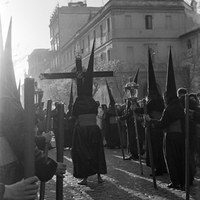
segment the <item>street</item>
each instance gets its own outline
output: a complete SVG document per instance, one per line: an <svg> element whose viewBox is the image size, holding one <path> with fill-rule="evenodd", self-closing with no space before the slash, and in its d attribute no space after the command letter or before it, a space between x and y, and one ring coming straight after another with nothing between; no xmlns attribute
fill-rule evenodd
<svg viewBox="0 0 200 200"><path fill-rule="evenodd" d="M107 164L107 174L101 177L106 181L100 185L97 181L97 177L93 176L88 178L88 186L78 185L79 180L73 177L73 167L71 158L70 154L70 150L64 150L64 161L67 165L67 169L65 177L63 183L63 199L66 200L124 200L132 199L139 200L147 199L164 200L168 199L173 200L180 200L185 199L185 193L186 192L167 188L167 184L169 183L169 178L167 174L166 175L157 177L157 190L154 189L153 184L152 178L149 176L151 172L150 168L145 166L145 163L143 163L143 167L144 173L141 175L139 163L138 161L133 161L123 160L121 154L121 149L106 149L105 147L105 152ZM56 199L56 194L55 190L56 186L56 177L54 176L52 180L46 183L46 200L52 200ZM190 191L191 195L191 199L199 199L198 194L200 186L200 176L197 175L194 182L194 186L191 187ZM49 150L49 156L55 159L56 153L56 149Z"/></svg>

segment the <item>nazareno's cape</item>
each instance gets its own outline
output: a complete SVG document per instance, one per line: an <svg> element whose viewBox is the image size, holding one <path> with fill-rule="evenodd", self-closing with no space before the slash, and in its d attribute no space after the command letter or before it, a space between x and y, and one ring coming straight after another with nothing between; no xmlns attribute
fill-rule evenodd
<svg viewBox="0 0 200 200"><path fill-rule="evenodd" d="M178 98L176 98L171 101L164 110L162 116L160 120L152 120L152 122L157 128L161 128L163 129L167 128L170 124L178 120L181 120L182 130L184 133L184 122L185 116L184 109Z"/></svg>

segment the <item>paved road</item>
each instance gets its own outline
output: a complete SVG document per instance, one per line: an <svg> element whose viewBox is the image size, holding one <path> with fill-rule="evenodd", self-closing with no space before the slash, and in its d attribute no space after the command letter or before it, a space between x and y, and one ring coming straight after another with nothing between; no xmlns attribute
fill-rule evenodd
<svg viewBox="0 0 200 200"><path fill-rule="evenodd" d="M144 171L144 175L141 175L140 170L139 162L131 160L132 161L126 161L122 159L121 153L120 149L115 149L111 150L105 148L106 157L108 173L102 177L105 181L104 183L100 184L97 183L97 177L93 176L88 178L88 185L86 186L78 185L79 180L75 179L72 174L73 170L72 159L71 161L70 151L66 150L64 153L64 159L67 166L66 176L64 179L64 188L63 190L64 200L127 200L131 199L138 200L164 200L168 199L173 200L181 200L185 199L185 192L177 190L169 189L165 186L169 183L169 178L167 174L161 177L157 177L157 183L158 189L156 190L154 189L152 180L150 176L150 168L143 166ZM56 183L55 182L56 178L54 175L53 179L46 184L46 200L56 200L55 187ZM196 178L194 184L194 185L191 189L191 200L200 200L200 195L197 193L200 192L200 178ZM55 158L56 152L55 148L49 152L49 157ZM196 177L200 177L200 174Z"/></svg>

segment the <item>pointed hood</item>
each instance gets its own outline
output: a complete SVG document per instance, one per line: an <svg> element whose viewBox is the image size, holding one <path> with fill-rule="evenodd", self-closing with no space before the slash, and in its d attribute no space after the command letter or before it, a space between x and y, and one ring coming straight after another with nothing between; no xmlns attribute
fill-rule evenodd
<svg viewBox="0 0 200 200"><path fill-rule="evenodd" d="M106 84L107 88L110 101L110 106L114 106L115 105L115 101L112 94L111 89L110 89L108 84L106 80Z"/></svg>
<svg viewBox="0 0 200 200"><path fill-rule="evenodd" d="M71 86L70 97L68 107L68 111L69 109L70 114L72 114L73 100L73 83L72 81Z"/></svg>
<svg viewBox="0 0 200 200"><path fill-rule="evenodd" d="M8 32L6 41L5 46L3 57L3 64L2 68L3 82L4 91L1 92L5 93L3 95L10 97L11 97L18 100L19 102L19 97L17 88L15 76L12 59L12 44L11 40L12 22L12 18L11 18Z"/></svg>
<svg viewBox="0 0 200 200"><path fill-rule="evenodd" d="M11 36L12 19L11 18L9 28L5 45L5 48L3 54L3 60L0 67L1 67L1 71L0 94L0 126L1 132L2 134L7 133L4 135L11 147L13 151L18 158L19 160L23 160L24 150L24 111L23 109L20 101L16 83L15 78L12 59Z"/></svg>
<svg viewBox="0 0 200 200"><path fill-rule="evenodd" d="M93 87L93 76L94 60L94 52L95 44L95 40L94 40L92 49L89 61L88 67L86 72L85 75L84 83L83 88L84 95L92 97Z"/></svg>
<svg viewBox="0 0 200 200"><path fill-rule="evenodd" d="M20 100L20 96L21 90L20 91L21 81L19 81L18 88L17 87L19 98L19 102Z"/></svg>
<svg viewBox="0 0 200 200"><path fill-rule="evenodd" d="M136 83L137 85L138 81L139 68L138 69L133 80L135 84Z"/></svg>
<svg viewBox="0 0 200 200"><path fill-rule="evenodd" d="M1 17L0 19L0 88L1 86L0 91L0 95L1 97L1 93L3 82L3 43L2 30L1 21Z"/></svg>
<svg viewBox="0 0 200 200"><path fill-rule="evenodd" d="M167 104L172 100L177 98L177 95L176 86L174 73L173 64L172 57L171 48L170 46L169 58L167 71L166 84L165 93L165 97Z"/></svg>
<svg viewBox="0 0 200 200"><path fill-rule="evenodd" d="M79 75L81 76L76 79L77 89L77 96L81 96L83 93L83 86L82 71L82 58L79 54L79 56L76 56L76 65L77 75Z"/></svg>
<svg viewBox="0 0 200 200"><path fill-rule="evenodd" d="M150 49L148 49L148 68L147 73L148 71L147 78L147 91L148 99L154 99L161 98L161 95L158 90L156 81L154 71L152 62Z"/></svg>
<svg viewBox="0 0 200 200"><path fill-rule="evenodd" d="M3 57L3 41L2 28L1 19L1 15L0 17L0 61L2 61Z"/></svg>

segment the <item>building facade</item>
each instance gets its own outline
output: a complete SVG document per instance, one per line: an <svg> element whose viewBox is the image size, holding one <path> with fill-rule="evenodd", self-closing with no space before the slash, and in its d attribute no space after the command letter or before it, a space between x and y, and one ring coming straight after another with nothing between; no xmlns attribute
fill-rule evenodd
<svg viewBox="0 0 200 200"><path fill-rule="evenodd" d="M56 7L51 17L50 22L49 29L50 27L50 36L51 50L53 54L53 57L51 65L51 70L54 71L58 71L63 70L64 66L62 62L63 59L61 54L61 50L66 43L73 38L74 34L86 24L90 18L98 12L99 8L95 7L87 7L86 3L79 1L81 2L74 3L72 2L67 5L69 6ZM72 48L70 56L69 54L68 56L73 57L74 53ZM65 57L68 55L64 55Z"/></svg>
<svg viewBox="0 0 200 200"><path fill-rule="evenodd" d="M53 61L51 71L70 71L74 69L76 55L81 55L83 66L87 67L92 45L95 38L95 70L104 70L111 69L115 71L115 77L108 80L117 102L123 102L124 95L123 91L123 87L128 80L128 77L134 75L138 68L140 69L139 78L139 98L145 97L146 92L146 72L148 61L148 46L151 50L151 53L157 80L160 90L164 92L165 84L166 69L168 61L168 55L170 46L172 50L177 87L189 85L185 83L185 79L190 72L191 64L188 71L188 62L191 58L184 56L189 52L193 54L197 54L199 47L199 37L200 17L197 11L196 1L192 0L191 6L183 0L109 0L106 5L101 8L90 8L83 4L57 8L50 21L51 43L51 50L53 53ZM107 93L105 86L105 79L98 80L99 86L96 82L95 98L101 102L108 104Z"/></svg>
<svg viewBox="0 0 200 200"><path fill-rule="evenodd" d="M33 77L39 84L40 82L40 81L39 77L40 73L45 73L43 72L48 71L51 65L52 55L51 51L48 49L35 49L28 57L28 66L29 64L28 74L26 74L30 77Z"/></svg>

